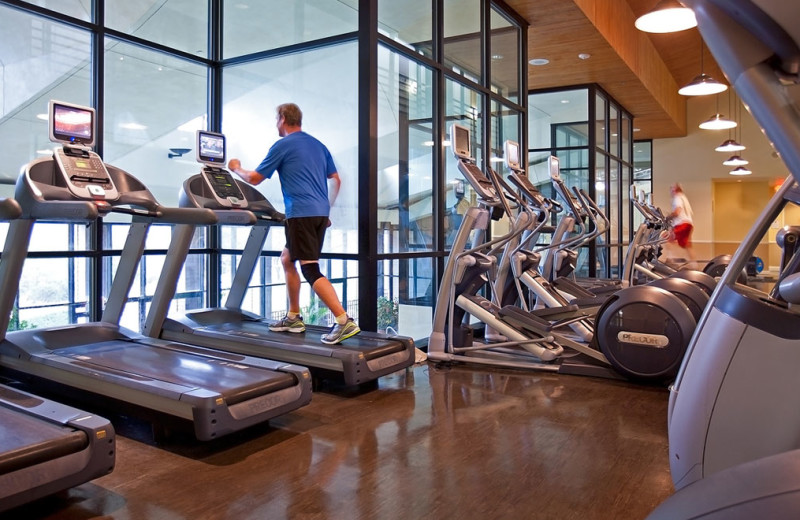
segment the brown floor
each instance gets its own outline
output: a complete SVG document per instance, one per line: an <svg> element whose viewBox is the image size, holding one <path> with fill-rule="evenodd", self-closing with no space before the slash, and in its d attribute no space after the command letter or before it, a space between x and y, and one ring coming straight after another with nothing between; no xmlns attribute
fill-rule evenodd
<svg viewBox="0 0 800 520"><path fill-rule="evenodd" d="M368 519L642 519L672 492L667 456L666 416L668 395L667 390L592 378L459 366L446 368L424 363L381 379L376 387L362 390L317 392L309 405L262 426L206 444L184 438L157 444L144 432L144 423L118 424L117 466L113 474L8 513L8 518L87 519Z"/></svg>

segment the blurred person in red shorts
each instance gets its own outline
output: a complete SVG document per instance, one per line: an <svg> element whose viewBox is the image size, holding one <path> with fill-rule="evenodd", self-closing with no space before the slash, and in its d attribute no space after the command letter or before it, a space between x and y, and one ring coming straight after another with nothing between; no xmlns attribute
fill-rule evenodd
<svg viewBox="0 0 800 520"><path fill-rule="evenodd" d="M693 214L691 206L679 182L670 186L671 200L671 204L672 210L669 216L672 225L674 237L678 245L686 251L689 263L693 264L695 260L694 254L692 248L691 236L693 231Z"/></svg>

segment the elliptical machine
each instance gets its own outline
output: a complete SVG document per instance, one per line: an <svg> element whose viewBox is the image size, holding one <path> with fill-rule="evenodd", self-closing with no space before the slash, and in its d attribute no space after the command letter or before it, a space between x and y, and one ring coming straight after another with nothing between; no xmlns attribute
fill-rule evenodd
<svg viewBox="0 0 800 520"><path fill-rule="evenodd" d="M493 288L502 290L504 282L496 274L496 257L481 251L500 251L504 245L528 232L532 233L544 226L544 220L535 217L546 209L524 202L542 200L533 193L525 193L525 182L518 183L519 196L490 169L488 177L475 165L470 155L469 129L455 125L451 131L454 152L459 160L458 168L479 195L480 207L469 208L456 236L445 270L436 305L428 355L432 361L458 361L617 378L621 375L641 381L668 381L677 372L686 346L695 326L695 318L681 299L662 288L647 286L635 287L622 298L615 298L616 305L609 305L596 316L597 328L613 330L612 334L595 334L591 342L577 340L566 329L574 318L563 318L562 313L574 313L574 308L525 310L513 305L499 305L503 298L493 294L493 301L476 294L492 278ZM473 232L480 236L487 229L490 219L506 213L513 217L509 198L519 211L508 234L467 250L466 243ZM471 314L507 338L503 343L476 343L468 319ZM512 170L524 179L524 169ZM557 161L553 160L550 167L557 173ZM503 258L501 265L513 263Z"/></svg>

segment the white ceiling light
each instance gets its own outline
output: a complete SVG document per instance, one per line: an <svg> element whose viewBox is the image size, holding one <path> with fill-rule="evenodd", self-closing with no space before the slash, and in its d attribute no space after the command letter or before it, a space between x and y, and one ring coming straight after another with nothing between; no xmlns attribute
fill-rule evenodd
<svg viewBox="0 0 800 520"><path fill-rule="evenodd" d="M733 139L728 139L714 149L719 152L735 152L744 150L747 148L743 145L742 145Z"/></svg>
<svg viewBox="0 0 800 520"><path fill-rule="evenodd" d="M541 66L549 64L549 60L544 58L534 58L530 60L529 61L530 65L537 66Z"/></svg>
<svg viewBox="0 0 800 520"><path fill-rule="evenodd" d="M717 113L712 116L707 120L699 124L699 128L709 130L722 130L734 128L738 125L736 122L726 118L724 115Z"/></svg>
<svg viewBox="0 0 800 520"><path fill-rule="evenodd" d="M662 0L649 12L639 17L635 22L636 28L642 31L652 33L662 33L677 32L697 26L697 20L692 10L685 7L676 0Z"/></svg>
<svg viewBox="0 0 800 520"><path fill-rule="evenodd" d="M730 166L743 166L750 163L738 155L733 155L723 162L723 165Z"/></svg>
<svg viewBox="0 0 800 520"><path fill-rule="evenodd" d="M752 171L742 166L740 166L730 171L730 175L741 176L743 176L752 174Z"/></svg>

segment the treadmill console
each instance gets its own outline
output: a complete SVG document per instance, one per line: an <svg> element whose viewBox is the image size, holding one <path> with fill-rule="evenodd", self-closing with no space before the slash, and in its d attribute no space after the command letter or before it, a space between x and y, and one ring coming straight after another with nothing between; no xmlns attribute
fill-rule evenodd
<svg viewBox="0 0 800 520"><path fill-rule="evenodd" d="M54 150L55 167L63 177L68 188L76 197L93 200L117 200L119 194L100 156L90 149L95 141L96 114L93 108L70 104L58 101L49 101L49 133L51 141L63 144Z"/></svg>
<svg viewBox="0 0 800 520"><path fill-rule="evenodd" d="M214 198L221 207L241 209L248 207L247 200L230 172L224 168L226 161L226 147L225 138L223 134L206 131L197 130L197 161L204 165L201 175Z"/></svg>

